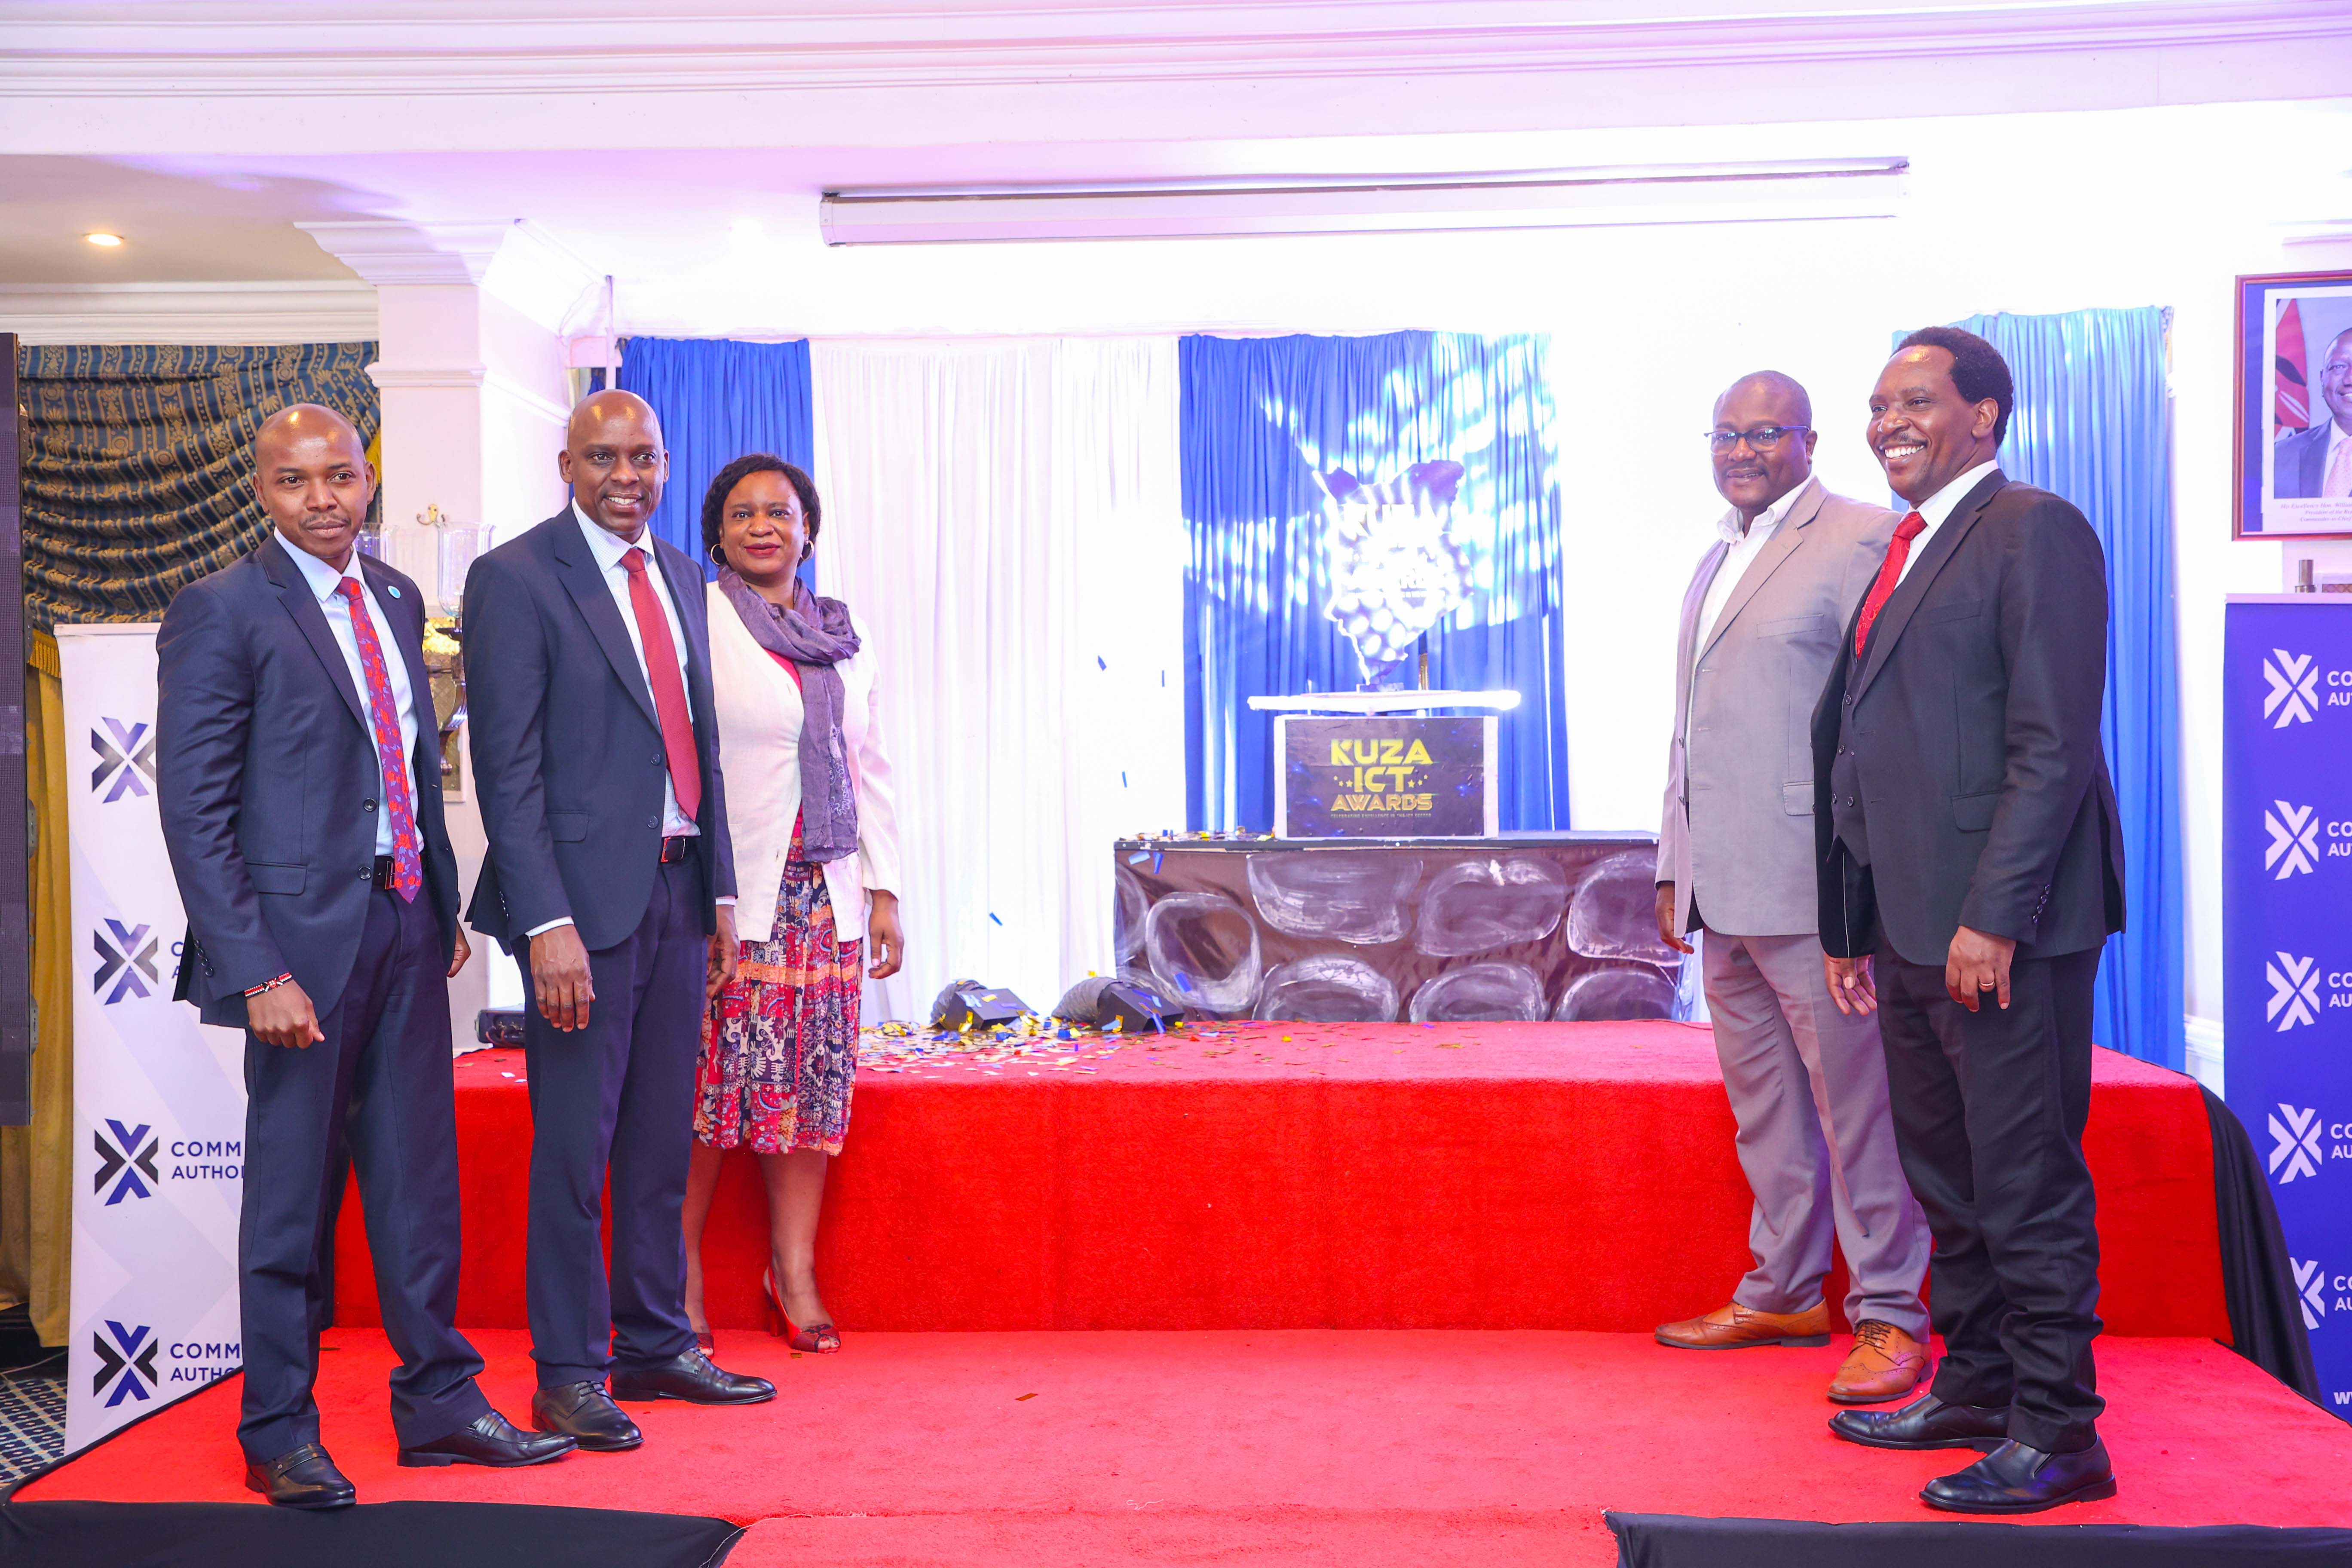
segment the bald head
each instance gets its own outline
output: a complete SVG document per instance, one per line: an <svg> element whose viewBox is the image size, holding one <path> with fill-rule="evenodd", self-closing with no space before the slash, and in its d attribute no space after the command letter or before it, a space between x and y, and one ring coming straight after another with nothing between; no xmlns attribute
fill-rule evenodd
<svg viewBox="0 0 2352 1568"><path fill-rule="evenodd" d="M318 404L296 404L270 415L256 432L252 447L258 497L284 541L342 571L348 564L376 489L376 475L366 460L364 446L354 426L339 412Z"/></svg>
<svg viewBox="0 0 2352 1568"><path fill-rule="evenodd" d="M667 477L667 456L657 416L645 399L626 391L608 390L593 395L575 407L567 426L565 448L559 458L559 471L581 509L596 525L634 542L641 536L656 506Z"/></svg>
<svg viewBox="0 0 2352 1568"><path fill-rule="evenodd" d="M1750 374L1738 379L1717 399L1711 448L1717 489L1740 514L1744 527L1808 479L1817 436L1812 432L1810 397L1801 384L1785 374L1768 370Z"/></svg>

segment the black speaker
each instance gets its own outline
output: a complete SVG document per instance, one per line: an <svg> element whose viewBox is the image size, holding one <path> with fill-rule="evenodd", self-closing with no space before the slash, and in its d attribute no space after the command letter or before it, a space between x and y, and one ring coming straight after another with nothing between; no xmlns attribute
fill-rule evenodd
<svg viewBox="0 0 2352 1568"><path fill-rule="evenodd" d="M935 1002L930 1019L931 1026L959 1031L968 1028L984 1028L1016 1021L1031 1011L1025 1003L1009 989L985 987L974 980L955 980L949 983Z"/></svg>
<svg viewBox="0 0 2352 1568"><path fill-rule="evenodd" d="M1055 1016L1067 1021L1106 1026L1116 1021L1124 1032L1161 1030L1184 1019L1183 1010L1165 996L1153 983L1134 978L1093 976L1072 986L1056 1006Z"/></svg>
<svg viewBox="0 0 2352 1568"><path fill-rule="evenodd" d="M524 1014L520 1008L487 1008L477 1013L477 1042L486 1046L520 1047L524 1043Z"/></svg>

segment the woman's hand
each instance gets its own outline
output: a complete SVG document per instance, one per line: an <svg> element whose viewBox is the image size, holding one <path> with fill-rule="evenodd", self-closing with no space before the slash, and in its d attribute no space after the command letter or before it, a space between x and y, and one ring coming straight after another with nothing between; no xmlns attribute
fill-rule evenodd
<svg viewBox="0 0 2352 1568"><path fill-rule="evenodd" d="M716 932L709 940L706 1000L715 999L724 986L734 979L738 967L739 951L732 904L718 904L715 910Z"/></svg>
<svg viewBox="0 0 2352 1568"><path fill-rule="evenodd" d="M897 896L890 891L874 890L870 893L871 908L867 922L868 947L872 961L866 973L869 978L879 981L897 973L903 964L904 941Z"/></svg>

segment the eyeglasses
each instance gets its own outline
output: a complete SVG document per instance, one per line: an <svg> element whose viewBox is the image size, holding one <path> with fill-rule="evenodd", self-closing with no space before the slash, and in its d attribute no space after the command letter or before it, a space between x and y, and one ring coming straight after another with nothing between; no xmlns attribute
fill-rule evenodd
<svg viewBox="0 0 2352 1568"><path fill-rule="evenodd" d="M1806 432L1809 426L1768 426L1746 432L1713 431L1706 434L1710 450L1717 454L1728 453L1743 439L1754 450L1760 453L1773 451L1784 437Z"/></svg>

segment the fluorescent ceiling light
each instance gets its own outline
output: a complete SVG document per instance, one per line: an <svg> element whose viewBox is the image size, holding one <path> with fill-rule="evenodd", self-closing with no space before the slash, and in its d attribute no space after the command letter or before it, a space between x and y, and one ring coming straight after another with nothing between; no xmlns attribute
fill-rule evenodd
<svg viewBox="0 0 2352 1568"><path fill-rule="evenodd" d="M1821 220L1892 216L1899 208L1908 159L1892 158L1658 166L1378 179L1209 181L1163 184L846 190L825 193L819 206L822 230L829 245L899 244L1270 236Z"/></svg>
<svg viewBox="0 0 2352 1568"><path fill-rule="evenodd" d="M84 237L88 243L104 248L120 247L123 243L123 238L119 235L103 231L88 233Z"/></svg>

